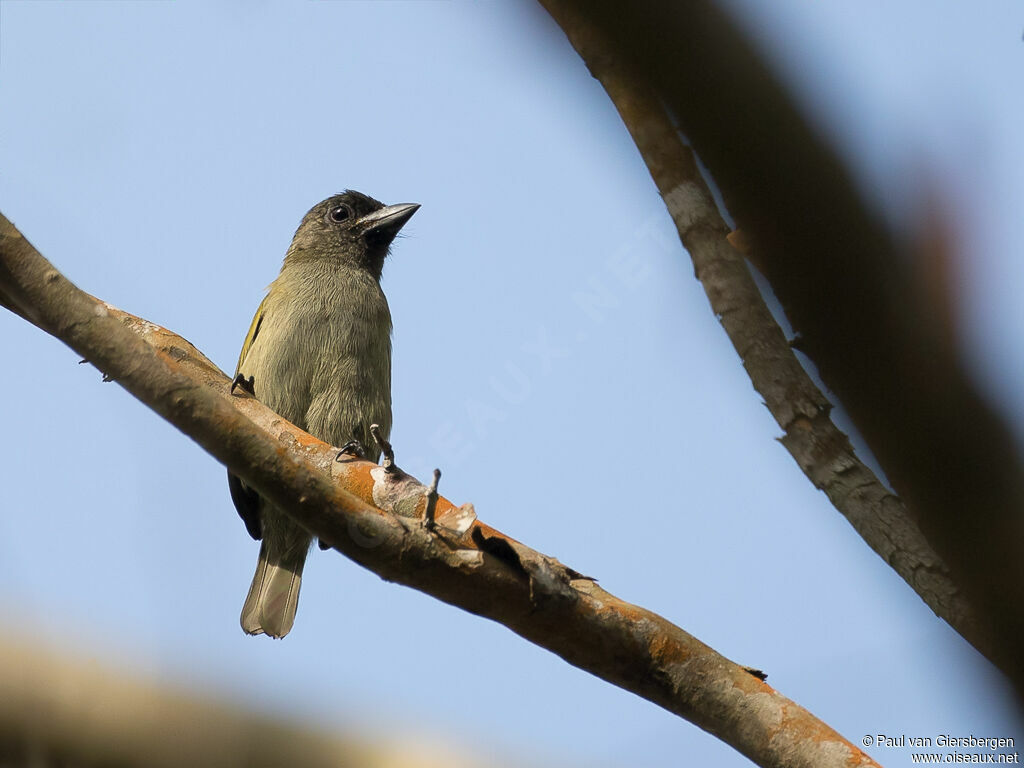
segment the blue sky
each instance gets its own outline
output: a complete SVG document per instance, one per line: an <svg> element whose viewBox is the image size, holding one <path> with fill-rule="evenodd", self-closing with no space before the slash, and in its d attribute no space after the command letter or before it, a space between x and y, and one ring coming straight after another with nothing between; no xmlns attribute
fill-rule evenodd
<svg viewBox="0 0 1024 768"><path fill-rule="evenodd" d="M619 596L659 612L731 658L769 672L769 682L855 741L868 732L1024 737L1010 713L1008 688L858 538L774 440L779 434L709 308L642 162L603 92L541 9L525 1L0 2L0 208L48 258L83 289L184 335L227 371L233 368L244 333L304 211L329 194L352 187L387 202L421 202L384 271L394 321L394 440L400 465L422 478L441 466L443 492L456 503L472 501L486 522L590 575ZM749 765L744 757L680 719L581 672L496 625L382 580L330 552L310 555L295 630L282 643L243 635L237 619L258 554L232 509L221 466L59 343L6 312L0 315L6 433L0 452L0 604L17 631L285 715L379 731L392 722L447 743L467 739L480 755L592 765ZM927 188L949 200L964 244L961 293L965 340L979 379L1024 433L1024 311L1019 226L1024 194L1021 8L1014 2L803 3L730 1L799 90L807 109L854 163L868 196L900 222ZM873 751L887 765L910 764L907 750Z"/></svg>

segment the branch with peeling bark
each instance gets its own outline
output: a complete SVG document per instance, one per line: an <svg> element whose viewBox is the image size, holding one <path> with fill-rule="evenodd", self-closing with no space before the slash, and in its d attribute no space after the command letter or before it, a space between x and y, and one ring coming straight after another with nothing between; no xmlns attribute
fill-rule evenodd
<svg viewBox="0 0 1024 768"><path fill-rule="evenodd" d="M647 699L716 735L759 765L815 768L877 765L857 747L743 667L732 662L660 616L614 597L588 578L478 521L471 505L457 506L392 465L391 470L354 457L338 457L338 451L289 424L250 396L231 393L231 381L187 341L166 330L114 308L80 291L34 250L11 223L0 216L0 300L30 322L56 336L202 446L208 452L335 549L388 580L398 582L495 621L580 668Z"/></svg>
<svg viewBox="0 0 1024 768"><path fill-rule="evenodd" d="M961 588L900 497L890 491L856 455L847 436L830 419L831 404L802 367L762 297L699 170L692 150L684 143L670 116L663 96L654 88L659 78L639 75L634 54L640 38L622 34L614 4L553 0L539 0L561 27L595 78L603 85L635 142L672 217L714 311L741 358L753 384L784 432L782 443L815 486L823 491L870 547L894 569L936 614L991 660L1012 675L1014 669L1007 654L996 650L990 629L983 627ZM741 49L740 37L703 2L666 11L665 16L681 15L697 30L714 25L718 35L713 55L700 58L708 51L703 47L674 46L670 58L659 60L660 73L690 67L705 74ZM775 210L777 194L763 188L759 197L743 197L747 210L763 205ZM730 122L736 133L763 131L761 121ZM699 91L702 98L727 100L733 81L717 90ZM739 69L749 82L760 83L764 76L762 66ZM707 120L706 135L725 144ZM689 103L684 117L701 108L698 103ZM658 6L649 4L651 17L658 13ZM799 142L791 151L799 152L805 145Z"/></svg>

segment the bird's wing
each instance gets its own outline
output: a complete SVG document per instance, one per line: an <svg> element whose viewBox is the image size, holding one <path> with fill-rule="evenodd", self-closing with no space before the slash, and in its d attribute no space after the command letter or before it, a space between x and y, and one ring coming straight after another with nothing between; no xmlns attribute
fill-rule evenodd
<svg viewBox="0 0 1024 768"><path fill-rule="evenodd" d="M260 515L260 497L258 493L247 485L229 470L228 475L228 482L230 494L235 507L249 534L254 539L259 541L262 537L262 523Z"/></svg>
<svg viewBox="0 0 1024 768"><path fill-rule="evenodd" d="M261 303L255 314L242 347L236 369L236 376L240 371L241 367L251 347L258 335L266 313L268 303L269 293Z"/></svg>
<svg viewBox="0 0 1024 768"><path fill-rule="evenodd" d="M228 470L228 481L230 494L235 507L248 532L253 539L259 540L262 536L262 527L260 515L260 498L258 493L247 485L239 478ZM258 336L267 308L267 298L263 299L254 317L244 342L236 369L236 376L240 371L243 363L252 345Z"/></svg>

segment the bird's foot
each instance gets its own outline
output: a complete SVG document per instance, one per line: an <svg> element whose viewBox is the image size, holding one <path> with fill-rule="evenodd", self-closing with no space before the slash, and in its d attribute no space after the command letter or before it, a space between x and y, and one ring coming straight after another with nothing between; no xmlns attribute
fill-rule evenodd
<svg viewBox="0 0 1024 768"><path fill-rule="evenodd" d="M247 379L242 373L237 374L230 387L230 393L234 394L236 388L240 388L244 392L251 396L255 396L254 383L254 377L250 375Z"/></svg>

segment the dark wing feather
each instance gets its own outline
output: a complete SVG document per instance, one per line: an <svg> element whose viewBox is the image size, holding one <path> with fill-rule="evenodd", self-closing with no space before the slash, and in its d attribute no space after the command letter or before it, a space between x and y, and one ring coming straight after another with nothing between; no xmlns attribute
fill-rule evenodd
<svg viewBox="0 0 1024 768"><path fill-rule="evenodd" d="M230 494L235 507L252 539L258 540L262 539L262 527L260 513L260 498L258 493L249 487L239 478L228 470L228 482ZM239 373L247 353L258 336L264 317L267 300L265 297L253 319L242 348L235 374ZM259 384L254 382L255 386Z"/></svg>
<svg viewBox="0 0 1024 768"><path fill-rule="evenodd" d="M262 539L262 529L260 513L260 496L256 491L250 488L239 478L228 470L228 481L230 493L234 505L248 532L253 539L258 540Z"/></svg>

